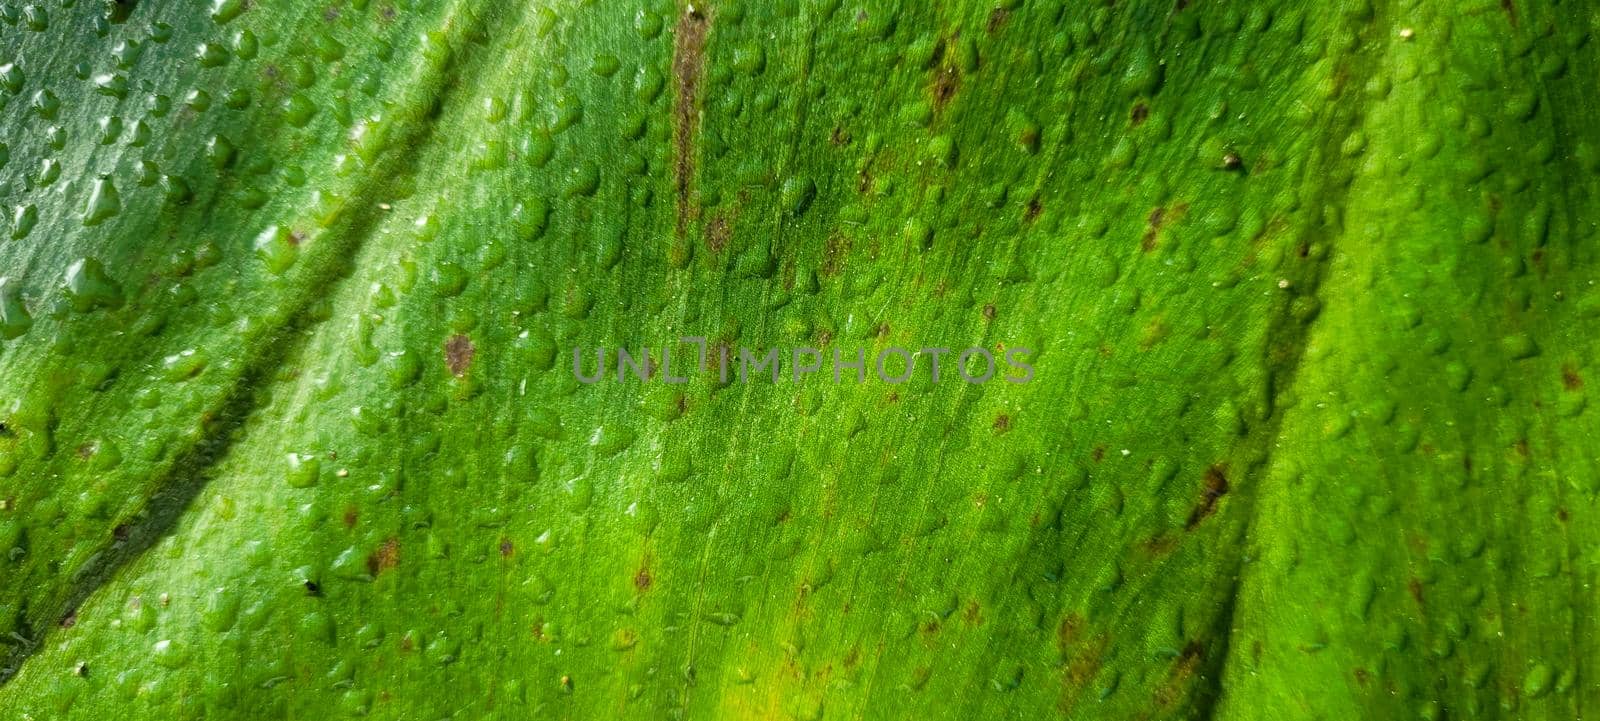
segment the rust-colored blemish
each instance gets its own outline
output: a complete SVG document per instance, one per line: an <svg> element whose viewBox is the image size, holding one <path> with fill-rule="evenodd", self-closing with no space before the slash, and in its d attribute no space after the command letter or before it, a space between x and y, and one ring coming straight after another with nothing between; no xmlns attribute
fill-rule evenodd
<svg viewBox="0 0 1600 721"><path fill-rule="evenodd" d="M844 258L851 245L849 239L842 234L834 233L829 236L825 244L823 261L821 272L826 276L837 276L843 268Z"/></svg>
<svg viewBox="0 0 1600 721"><path fill-rule="evenodd" d="M476 348L465 334L454 334L445 343L445 357L448 369L454 376L459 377L463 376L473 360Z"/></svg>
<svg viewBox="0 0 1600 721"><path fill-rule="evenodd" d="M1215 512L1218 501L1228 492L1229 486L1224 467L1220 464L1209 467L1204 478L1204 487L1201 500L1192 511L1186 524L1186 529L1192 530L1204 520Z"/></svg>
<svg viewBox="0 0 1600 721"><path fill-rule="evenodd" d="M935 68L930 92L936 111L942 110L949 102L956 92L960 84L960 76L958 68L954 64L945 62L947 45L954 39L943 40L936 46L933 61Z"/></svg>
<svg viewBox="0 0 1600 721"><path fill-rule="evenodd" d="M1160 231L1183 216L1187 211L1189 206L1185 202L1169 207L1157 207L1153 209L1147 218L1147 226L1141 241L1141 251L1150 252L1158 247Z"/></svg>
<svg viewBox="0 0 1600 721"><path fill-rule="evenodd" d="M1025 208L1024 217L1024 221L1030 223L1034 222L1042 212L1042 205L1040 199L1036 196L1030 198Z"/></svg>
<svg viewBox="0 0 1600 721"><path fill-rule="evenodd" d="M690 7L681 14L675 28L672 67L675 92L674 177L676 196L676 236L681 239L685 236L692 220L699 215L693 203L692 190L696 167L695 141L699 124L700 87L704 73L704 54L709 21L702 9Z"/></svg>
<svg viewBox="0 0 1600 721"><path fill-rule="evenodd" d="M370 575L377 576L385 571L393 568L397 565L399 558L399 547L397 538L391 537L383 542L366 560L367 569Z"/></svg>
<svg viewBox="0 0 1600 721"><path fill-rule="evenodd" d="M986 32L992 34L998 31L1006 22L1009 18L1011 11L1005 8L995 8L989 15L986 24Z"/></svg>
<svg viewBox="0 0 1600 721"><path fill-rule="evenodd" d="M1183 698L1189 683L1205 654L1205 646L1198 641L1190 641L1183 649L1175 661L1167 680L1157 688L1155 698L1158 705L1171 706Z"/></svg>
<svg viewBox="0 0 1600 721"><path fill-rule="evenodd" d="M708 248L715 253L719 253L726 249L731 237L731 231L727 218L723 215L717 215L710 220L706 227L705 234L705 241Z"/></svg>

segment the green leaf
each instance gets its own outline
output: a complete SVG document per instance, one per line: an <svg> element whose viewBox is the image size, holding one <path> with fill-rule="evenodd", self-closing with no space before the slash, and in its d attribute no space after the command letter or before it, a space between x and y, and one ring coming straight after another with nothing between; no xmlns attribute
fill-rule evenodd
<svg viewBox="0 0 1600 721"><path fill-rule="evenodd" d="M876 718L1575 719L1594 703L1596 425L1585 401L1600 327L1595 225L1600 126L1584 118L1596 88L1595 13L1571 0L1164 2L530 2L371 0L0 3L0 714L20 718Z"/></svg>

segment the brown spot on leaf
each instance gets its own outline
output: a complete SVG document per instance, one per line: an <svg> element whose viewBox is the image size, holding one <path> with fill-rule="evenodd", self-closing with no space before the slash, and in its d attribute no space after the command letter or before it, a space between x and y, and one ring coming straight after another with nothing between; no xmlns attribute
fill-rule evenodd
<svg viewBox="0 0 1600 721"><path fill-rule="evenodd" d="M821 269L822 273L827 276L836 276L841 272L845 256L851 245L849 239L841 234L835 233L830 235L825 244L823 262Z"/></svg>
<svg viewBox="0 0 1600 721"><path fill-rule="evenodd" d="M970 601L963 612L963 619L970 625L981 625L984 620L979 604L975 601Z"/></svg>
<svg viewBox="0 0 1600 721"><path fill-rule="evenodd" d="M1137 102L1132 108L1130 112L1130 123L1135 126L1141 125L1148 118L1149 112L1149 108L1147 104L1143 102Z"/></svg>
<svg viewBox="0 0 1600 721"><path fill-rule="evenodd" d="M994 320L997 314L996 307L992 302L983 306L982 313L983 317L987 320Z"/></svg>
<svg viewBox="0 0 1600 721"><path fill-rule="evenodd" d="M1088 690L1101 669L1107 642L1105 635L1089 636L1085 634L1086 620L1082 616L1068 613L1060 622L1056 631L1056 643L1061 656L1061 687L1060 705L1063 710L1070 711L1075 707L1084 691Z"/></svg>
<svg viewBox="0 0 1600 721"><path fill-rule="evenodd" d="M1189 683L1205 654L1205 646L1198 641L1190 641L1183 649L1175 661L1167 680L1156 689L1155 699L1158 705L1171 706L1185 697L1185 692L1189 687Z"/></svg>
<svg viewBox="0 0 1600 721"><path fill-rule="evenodd" d="M341 521L346 529L351 529L358 523L358 509L354 506L347 506L342 514Z"/></svg>
<svg viewBox="0 0 1600 721"><path fill-rule="evenodd" d="M1152 210L1147 219L1147 227L1141 241L1141 251L1150 252L1158 248L1159 234L1163 229L1183 216L1188 211L1188 204L1184 203L1168 207L1157 207Z"/></svg>
<svg viewBox="0 0 1600 721"><path fill-rule="evenodd" d="M1007 21L1011 13L1010 9L1002 8L995 8L989 15L986 24L986 32L992 34L998 31Z"/></svg>
<svg viewBox="0 0 1600 721"><path fill-rule="evenodd" d="M498 548L499 554L504 558L510 558L514 553L515 548L513 542L508 538L502 538L499 543Z"/></svg>
<svg viewBox="0 0 1600 721"><path fill-rule="evenodd" d="M640 592L648 591L651 587L653 583L653 577L647 563L640 566L633 579L633 583L636 589Z"/></svg>
<svg viewBox="0 0 1600 721"><path fill-rule="evenodd" d="M1102 461L1105 455L1106 449L1103 445L1092 448L1091 457L1093 461L1098 462Z"/></svg>
<svg viewBox="0 0 1600 721"><path fill-rule="evenodd" d="M463 376L473 360L475 349L469 338L463 334L457 334L450 337L445 343L445 356L448 369L454 376L459 377Z"/></svg>
<svg viewBox="0 0 1600 721"><path fill-rule="evenodd" d="M1510 23L1514 28L1518 25L1518 18L1516 10L1512 0L1500 0L1500 6L1502 10L1507 16Z"/></svg>
<svg viewBox="0 0 1600 721"><path fill-rule="evenodd" d="M1408 580L1407 586L1408 592L1418 605L1422 605L1424 601L1423 588L1420 579L1413 577Z"/></svg>
<svg viewBox="0 0 1600 721"><path fill-rule="evenodd" d="M370 575L376 576L387 570L394 568L398 562L399 551L397 538L391 537L383 542L366 560L367 569Z"/></svg>
<svg viewBox="0 0 1600 721"><path fill-rule="evenodd" d="M1229 491L1229 485L1225 473L1225 469L1222 465L1218 464L1208 468L1204 480L1205 485L1200 502L1192 511L1186 524L1186 529L1191 530L1206 518L1214 513L1219 499Z"/></svg>
<svg viewBox="0 0 1600 721"><path fill-rule="evenodd" d="M692 187L696 169L694 145L699 123L700 86L704 76L704 54L709 22L702 9L692 6L681 14L675 28L672 70L675 93L674 116L675 123L674 142L674 180L676 195L676 233L679 238L685 237L691 220L698 216L698 209L692 206Z"/></svg>
<svg viewBox="0 0 1600 721"><path fill-rule="evenodd" d="M76 625L77 617L76 610L72 610L64 615L59 622L59 626L62 628L71 628Z"/></svg>
<svg viewBox="0 0 1600 721"><path fill-rule="evenodd" d="M1031 223L1037 219L1042 211L1042 205L1038 197L1031 197L1026 205L1024 216L1025 222Z"/></svg>
<svg viewBox="0 0 1600 721"><path fill-rule="evenodd" d="M1011 428L1012 422L1010 416L1006 414L997 415L993 423L993 428L998 432L1003 433L1007 431Z"/></svg>
<svg viewBox="0 0 1600 721"><path fill-rule="evenodd" d="M705 230L705 239L707 247L713 252L721 252L727 248L731 235L731 231L726 216L718 215L711 219Z"/></svg>
<svg viewBox="0 0 1600 721"><path fill-rule="evenodd" d="M1582 377L1578 374L1577 370L1570 365L1564 365L1562 368L1562 380L1564 388L1570 391L1574 391L1582 388L1584 384Z"/></svg>
<svg viewBox="0 0 1600 721"><path fill-rule="evenodd" d="M943 109L953 97L959 87L960 81L959 71L953 65L941 65L936 71L930 91L934 102L934 107L936 111Z"/></svg>

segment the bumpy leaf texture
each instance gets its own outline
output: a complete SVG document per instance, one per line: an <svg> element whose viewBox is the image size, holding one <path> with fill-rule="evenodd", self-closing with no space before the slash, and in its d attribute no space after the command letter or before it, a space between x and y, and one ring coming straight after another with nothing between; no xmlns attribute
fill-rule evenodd
<svg viewBox="0 0 1600 721"><path fill-rule="evenodd" d="M1600 328L1596 8L1575 0L1205 0L764 1L327 0L0 0L0 668L0 714L8 718L765 719L1583 719L1600 699L1596 669L1597 427L1586 401ZM684 335L719 347L865 349L868 379L803 378L577 381L573 349L674 345ZM1032 348L1033 381L972 383L925 365L905 384L876 379L870 359L888 347Z"/></svg>

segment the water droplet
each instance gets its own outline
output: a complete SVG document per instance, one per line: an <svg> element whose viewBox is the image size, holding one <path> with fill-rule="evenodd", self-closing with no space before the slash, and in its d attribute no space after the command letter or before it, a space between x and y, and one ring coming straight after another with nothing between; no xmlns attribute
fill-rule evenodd
<svg viewBox="0 0 1600 721"><path fill-rule="evenodd" d="M569 174L565 188L567 196L591 196L598 190L601 175L598 165L593 162L586 161L573 167Z"/></svg>
<svg viewBox="0 0 1600 721"><path fill-rule="evenodd" d="M785 180L781 189L782 203L786 210L792 215L800 215L808 208L816 193L816 184L808 177L793 176Z"/></svg>
<svg viewBox="0 0 1600 721"><path fill-rule="evenodd" d="M9 340L19 337L31 328L33 321L21 297L19 283L8 278L0 277L0 338Z"/></svg>
<svg viewBox="0 0 1600 721"><path fill-rule="evenodd" d="M308 96L303 93L297 92L285 102L284 111L284 121L297 128L306 126L317 112L317 108Z"/></svg>
<svg viewBox="0 0 1600 721"><path fill-rule="evenodd" d="M102 176L94 181L86 210L83 217L84 226L95 226L118 214L121 209L120 197L111 178Z"/></svg>
<svg viewBox="0 0 1600 721"><path fill-rule="evenodd" d="M1520 333L1502 338L1500 344L1502 350L1508 358L1515 360L1525 359L1538 355L1540 351L1538 346L1531 336Z"/></svg>
<svg viewBox="0 0 1600 721"><path fill-rule="evenodd" d="M103 95L120 99L125 98L127 94L127 79L120 75L106 73L95 76L93 81L96 92Z"/></svg>
<svg viewBox="0 0 1600 721"><path fill-rule="evenodd" d="M36 206L32 204L24 204L16 207L12 213L11 224L11 239L20 239L28 236L37 223L38 219L38 212Z"/></svg>
<svg viewBox="0 0 1600 721"><path fill-rule="evenodd" d="M230 60L231 56L227 49L222 44L208 42L198 45L196 51L196 58L202 67L212 68L224 65Z"/></svg>
<svg viewBox="0 0 1600 721"><path fill-rule="evenodd" d="M20 93L25 84L25 77L21 69L13 63L0 64L0 87L14 95Z"/></svg>
<svg viewBox="0 0 1600 721"><path fill-rule="evenodd" d="M82 258L71 264L66 272L64 288L73 309L80 312L87 312L99 307L116 307L122 303L122 289L107 273L102 263L96 258Z"/></svg>
<svg viewBox="0 0 1600 721"><path fill-rule="evenodd" d="M1554 674L1552 670L1547 664L1537 663L1527 672L1522 683L1522 693L1529 698L1538 698L1549 691Z"/></svg>
<svg viewBox="0 0 1600 721"><path fill-rule="evenodd" d="M31 107L40 117L49 120L54 120L58 116L61 104L59 98L48 89L41 89L34 94L31 101Z"/></svg>
<svg viewBox="0 0 1600 721"><path fill-rule="evenodd" d="M320 474L320 461L314 455L294 452L289 452L286 457L288 468L286 476L287 483L293 488L305 488L313 486L318 482Z"/></svg>
<svg viewBox="0 0 1600 721"><path fill-rule="evenodd" d="M220 135L211 137L206 146L206 153L215 168L219 171L227 167L235 155L235 149L232 143L226 138Z"/></svg>
<svg viewBox="0 0 1600 721"><path fill-rule="evenodd" d="M37 5L28 5L23 8L22 17L25 26L29 29L36 32L41 32L48 29L49 25L49 18L44 8Z"/></svg>
<svg viewBox="0 0 1600 721"><path fill-rule="evenodd" d="M195 377L201 373L208 363L207 357L191 348L165 357L163 361L163 376L169 381L180 381Z"/></svg>
<svg viewBox="0 0 1600 721"><path fill-rule="evenodd" d="M299 243L294 233L285 226L270 226L257 236L254 246L257 255L266 263L269 270L275 274L281 274L287 271L297 260L299 252Z"/></svg>

